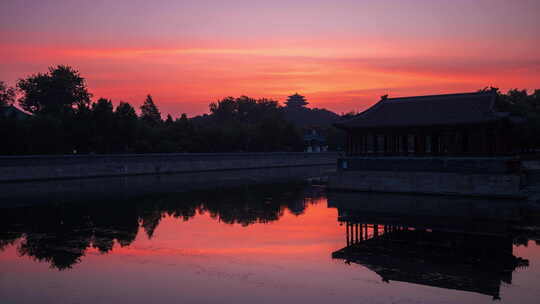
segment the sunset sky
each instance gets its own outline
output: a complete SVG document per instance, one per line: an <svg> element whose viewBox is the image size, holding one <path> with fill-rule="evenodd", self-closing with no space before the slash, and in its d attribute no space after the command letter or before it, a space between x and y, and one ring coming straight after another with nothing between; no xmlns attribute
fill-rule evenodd
<svg viewBox="0 0 540 304"><path fill-rule="evenodd" d="M296 92L306 95L311 107L325 107L338 113L363 109L377 101L380 95L399 96L473 91L491 85L506 90L510 88L540 89L540 0L432 0L372 1L350 0L321 1L317 0L274 0L270 1L244 0L219 1L199 0L186 1L174 0L102 0L86 1L64 0L7 0L0 3L0 79L13 86L18 79L37 72L45 72L49 65L68 64L80 70L95 98L104 97L139 105L147 94L152 94L163 113L196 115L207 111L208 103L223 97L244 95L274 98L283 102L286 96Z"/></svg>

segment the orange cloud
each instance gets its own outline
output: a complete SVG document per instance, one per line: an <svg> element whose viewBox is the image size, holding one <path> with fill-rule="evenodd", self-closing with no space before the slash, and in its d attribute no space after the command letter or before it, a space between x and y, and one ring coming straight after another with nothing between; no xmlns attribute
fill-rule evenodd
<svg viewBox="0 0 540 304"><path fill-rule="evenodd" d="M333 41L313 39L287 45L283 42L275 46L260 41L251 44L231 41L228 46L223 43L213 46L204 43L168 48L88 48L18 45L4 45L0 51L0 57L9 58L3 65L8 72L0 72L0 78L8 81L41 71L54 64L67 64L77 67L88 81L90 89L96 97L112 98L116 102L123 100L139 104L147 93L153 94L164 113L172 113L176 116L183 112L193 115L207 111L207 103L229 95L247 95L273 98L283 101L286 96L293 92L300 92L308 97L312 106L329 108L338 112L363 109L376 101L380 95L389 94L393 96L476 90L487 85L493 85L506 89L515 87L532 88L540 81L540 58L523 48L517 48L503 52L491 52L486 55L481 55L485 47L480 40L469 44L465 52L458 46L448 42L420 41L395 41L391 43L378 40L369 41L337 40Z"/></svg>

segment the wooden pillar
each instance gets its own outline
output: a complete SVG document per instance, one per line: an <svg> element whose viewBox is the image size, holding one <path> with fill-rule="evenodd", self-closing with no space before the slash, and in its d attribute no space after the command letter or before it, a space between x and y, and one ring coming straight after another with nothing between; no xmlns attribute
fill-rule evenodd
<svg viewBox="0 0 540 304"><path fill-rule="evenodd" d="M350 135L348 131L346 131L345 140L345 145L344 150L346 155L348 156L349 154L350 139Z"/></svg>
<svg viewBox="0 0 540 304"><path fill-rule="evenodd" d="M364 239L367 240L368 238L368 224L365 224L365 235Z"/></svg>
<svg viewBox="0 0 540 304"><path fill-rule="evenodd" d="M353 135L351 131L350 132L349 130L347 138L348 137L347 154L350 155L348 156L353 155Z"/></svg>
<svg viewBox="0 0 540 304"><path fill-rule="evenodd" d="M346 238L347 246L351 245L350 244L349 233L349 222L346 222Z"/></svg>
<svg viewBox="0 0 540 304"><path fill-rule="evenodd" d="M353 137L353 155L358 155L358 151L359 145L358 143L359 137L357 133L355 133Z"/></svg>
<svg viewBox="0 0 540 304"><path fill-rule="evenodd" d="M352 244L355 244L356 242L356 232L357 234L356 228L356 224L352 224Z"/></svg>
<svg viewBox="0 0 540 304"><path fill-rule="evenodd" d="M406 148L407 155L414 155L415 153L415 138L414 134L411 134L411 132L409 132L406 137L406 143L407 141Z"/></svg>
<svg viewBox="0 0 540 304"><path fill-rule="evenodd" d="M416 136L416 145L417 149L416 154L423 155L426 153L425 144L425 139L424 132L420 131L419 131Z"/></svg>
<svg viewBox="0 0 540 304"><path fill-rule="evenodd" d="M357 154L363 154L363 136L362 134L358 134L358 149Z"/></svg>
<svg viewBox="0 0 540 304"><path fill-rule="evenodd" d="M374 152L374 148L375 150L374 143L374 137L372 133L368 133L367 135L366 133L366 153L369 154L375 153Z"/></svg>
<svg viewBox="0 0 540 304"><path fill-rule="evenodd" d="M355 149L356 147L355 148L356 142L355 144L356 138L356 134L352 133L354 134L351 134L351 155L355 155L356 153Z"/></svg>

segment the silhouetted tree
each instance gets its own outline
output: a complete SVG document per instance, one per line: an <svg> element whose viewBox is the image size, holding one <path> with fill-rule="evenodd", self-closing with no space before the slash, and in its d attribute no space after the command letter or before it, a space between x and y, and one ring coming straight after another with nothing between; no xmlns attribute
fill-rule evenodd
<svg viewBox="0 0 540 304"><path fill-rule="evenodd" d="M525 119L525 121L514 128L514 136L519 142L523 150L526 151L537 149L540 147L540 137L537 135L540 134L540 90L535 90L532 94L528 94L527 90L510 89L506 94L501 93L498 88L490 87L480 90L483 91L494 91L497 95L496 106L498 111L511 113L511 114Z"/></svg>
<svg viewBox="0 0 540 304"><path fill-rule="evenodd" d="M60 65L56 67L50 67L48 73L39 73L18 81L17 86L23 95L19 101L22 108L32 113L41 114L51 114L56 115L68 113L72 113L74 109L86 106L90 103L91 94L87 90L85 79L81 77L78 71L68 66Z"/></svg>
<svg viewBox="0 0 540 304"><path fill-rule="evenodd" d="M114 141L117 147L116 151L125 152L131 152L135 144L137 136L138 122L138 118L134 108L128 103L124 102L120 102L116 109L114 113L115 123L115 127L113 132L114 136Z"/></svg>
<svg viewBox="0 0 540 304"><path fill-rule="evenodd" d="M147 95L147 97L142 106L140 107L141 111L141 119L145 122L152 126L155 126L162 122L161 118L161 114L154 102L152 97L150 96L152 95Z"/></svg>
<svg viewBox="0 0 540 304"><path fill-rule="evenodd" d="M0 134L3 140L0 150L1 154L91 153L108 153L131 152L137 153L158 152L229 152L252 151L301 151L303 147L302 133L295 122L286 119L284 109L274 99L256 99L246 96L224 98L210 105L210 114L190 119L184 114L176 120L169 114L164 122L152 96L148 95L142 106L140 118L129 103L122 102L113 110L112 100L101 98L92 104L90 100L91 95L87 90L85 81L76 70L68 66L61 65L49 68L47 73L34 74L18 81L17 86L21 93L19 104L25 109L36 114L23 120L15 117L0 117ZM15 91L0 82L0 93L4 104L12 103L15 99Z"/></svg>
<svg viewBox="0 0 540 304"><path fill-rule="evenodd" d="M190 120L187 118L186 114L182 114L181 117L171 122L170 122L168 118L165 124L165 129L163 134L164 138L168 143L169 145L168 149L172 152L193 152L197 135Z"/></svg>
<svg viewBox="0 0 540 304"><path fill-rule="evenodd" d="M111 101L104 98L100 98L96 103L92 104L92 109L94 116L95 114L96 119L100 119L104 118L111 119L113 118L113 106Z"/></svg>
<svg viewBox="0 0 540 304"><path fill-rule="evenodd" d="M96 146L104 144L101 142L97 143L96 132L96 124L92 110L88 105L80 105L74 112L72 115L65 115L60 122L62 124L65 131L65 143L70 146L67 152L72 153L83 153L96 152Z"/></svg>
<svg viewBox="0 0 540 304"><path fill-rule="evenodd" d="M228 97L210 104L210 115L204 117L205 123L199 125L201 132L207 140L214 143L214 151L295 151L302 150L302 139L298 131L292 124L284 119L283 110L276 101L268 99L255 99L245 96L236 98ZM202 149L211 149L209 146Z"/></svg>
<svg viewBox="0 0 540 304"><path fill-rule="evenodd" d="M125 119L130 120L135 120L137 119L137 115L134 108L128 103L124 102L120 102L116 109L115 114L116 119L125 120Z"/></svg>
<svg viewBox="0 0 540 304"><path fill-rule="evenodd" d="M1 81L0 82L0 107L10 106L10 105L14 103L15 99L15 89L11 87L8 86L5 82Z"/></svg>
<svg viewBox="0 0 540 304"><path fill-rule="evenodd" d="M113 110L113 106L111 101L104 98L100 98L96 103L92 104L92 121L95 126L94 141L94 150L98 152L112 152L114 143L114 139L113 134L115 126L115 118Z"/></svg>
<svg viewBox="0 0 540 304"><path fill-rule="evenodd" d="M166 126L169 127L174 123L172 116L169 114L167 114L167 117L165 121Z"/></svg>

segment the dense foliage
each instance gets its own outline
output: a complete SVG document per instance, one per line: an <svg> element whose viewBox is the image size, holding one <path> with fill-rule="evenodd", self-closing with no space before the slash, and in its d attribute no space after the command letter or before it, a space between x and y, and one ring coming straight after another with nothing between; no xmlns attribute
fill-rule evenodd
<svg viewBox="0 0 540 304"><path fill-rule="evenodd" d="M23 95L19 102L20 106L27 111L36 114L50 114L54 115L71 114L76 110L88 106L92 95L87 91L85 80L79 74L79 72L68 66L59 65L59 66L49 68L49 73L39 73L18 81L17 87Z"/></svg>
<svg viewBox="0 0 540 304"><path fill-rule="evenodd" d="M0 107L6 107L12 104L15 100L15 89L13 88L8 87L3 81L0 81Z"/></svg>
<svg viewBox="0 0 540 304"><path fill-rule="evenodd" d="M497 88L491 88L496 90L497 94L497 111L508 112L515 117L523 120L523 122L518 124L515 135L518 139L523 150L531 152L534 151L540 147L540 89L536 89L531 95L525 90L512 89L505 94L501 93Z"/></svg>
<svg viewBox="0 0 540 304"><path fill-rule="evenodd" d="M190 119L184 114L175 120L169 114L164 122L159 109L149 94L140 109L140 116L129 103L121 102L115 108L110 100L101 98L92 104L85 80L76 70L66 66L58 66L50 69L48 73L33 75L19 81L16 85L21 96L18 101L20 107L34 115L26 115L24 119L4 116L0 117L0 133L3 143L0 149L0 154L45 154L68 153L137 153L160 152L230 152L253 151L302 151L303 143L300 130L284 119L283 109L276 101L265 99L255 99L244 96L237 98L230 97L210 104L210 114ZM8 88L2 81L0 89L1 106L5 108L15 100L14 88Z"/></svg>

